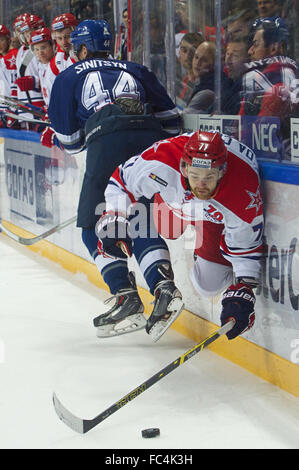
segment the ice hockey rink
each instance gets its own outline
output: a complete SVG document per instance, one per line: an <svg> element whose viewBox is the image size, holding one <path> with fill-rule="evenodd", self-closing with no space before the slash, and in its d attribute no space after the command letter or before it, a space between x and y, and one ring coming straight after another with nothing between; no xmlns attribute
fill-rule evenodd
<svg viewBox="0 0 299 470"><path fill-rule="evenodd" d="M1 293L0 336L0 449L116 449L189 449L299 449L299 399L268 383L206 349L202 351L112 415L88 433L83 435L77 434L58 419L52 403L52 395L54 390L64 405L80 417L93 418L193 346L194 342L170 329L156 344L143 330L111 339L97 339L91 319L108 308L102 302L110 295L89 283L83 275L74 275L0 234L0 289ZM141 436L141 429L159 427L161 436L147 440Z"/></svg>

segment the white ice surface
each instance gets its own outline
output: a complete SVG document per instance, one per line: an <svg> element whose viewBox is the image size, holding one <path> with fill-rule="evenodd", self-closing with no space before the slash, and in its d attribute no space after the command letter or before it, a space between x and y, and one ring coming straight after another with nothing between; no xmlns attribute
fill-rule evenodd
<svg viewBox="0 0 299 470"><path fill-rule="evenodd" d="M206 349L202 351L107 419L87 434L79 435L67 427L58 419L52 404L52 394L54 390L64 405L80 417L91 418L97 415L189 349L195 343L171 330L155 345L144 331L102 340L96 338L92 318L107 308L102 302L109 295L92 285L82 276L74 276L0 234L0 449L53 449L198 449L239 448L248 449L299 448L299 399L264 381ZM154 439L141 438L141 429L159 426L162 435Z"/></svg>

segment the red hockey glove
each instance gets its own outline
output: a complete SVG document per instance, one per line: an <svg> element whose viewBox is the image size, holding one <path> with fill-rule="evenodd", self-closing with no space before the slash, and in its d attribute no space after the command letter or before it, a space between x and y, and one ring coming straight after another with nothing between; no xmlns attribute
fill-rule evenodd
<svg viewBox="0 0 299 470"><path fill-rule="evenodd" d="M252 289L247 285L243 283L239 283L236 285L232 285L223 293L222 306L223 306L220 319L221 321L221 327L231 319L234 319L236 323L232 329L227 334L227 339L232 339L245 332L253 326L255 319L254 305L256 300Z"/></svg>
<svg viewBox="0 0 299 470"><path fill-rule="evenodd" d="M16 79L15 83L19 88L21 91L25 91L34 90L35 88L35 78L32 76L23 76L25 77L20 77Z"/></svg>
<svg viewBox="0 0 299 470"><path fill-rule="evenodd" d="M290 114L291 112L292 100L290 90L286 86L277 84L270 88L270 90L264 93L259 114L259 115L264 116L278 116L282 118Z"/></svg>
<svg viewBox="0 0 299 470"><path fill-rule="evenodd" d="M129 257L132 256L132 240L129 231L129 221L121 214L113 212L107 212L102 215L96 226L96 233L99 239L97 250L99 254L114 258L119 258L126 259L128 255Z"/></svg>
<svg viewBox="0 0 299 470"><path fill-rule="evenodd" d="M50 148L51 148L56 145L55 138L56 138L55 133L51 128L47 127L42 131L42 132L40 136L40 141L42 145L47 147Z"/></svg>
<svg viewBox="0 0 299 470"><path fill-rule="evenodd" d="M6 124L8 128L20 129L18 128L20 128L20 124L19 124L18 120L15 119L10 117L7 117Z"/></svg>
<svg viewBox="0 0 299 470"><path fill-rule="evenodd" d="M0 111L0 128L6 128L7 126L7 118L4 111Z"/></svg>

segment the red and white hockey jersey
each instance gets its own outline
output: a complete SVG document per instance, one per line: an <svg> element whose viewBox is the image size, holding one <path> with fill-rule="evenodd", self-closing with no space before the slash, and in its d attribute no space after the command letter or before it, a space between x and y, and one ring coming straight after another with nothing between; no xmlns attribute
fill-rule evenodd
<svg viewBox="0 0 299 470"><path fill-rule="evenodd" d="M17 78L25 76L33 76L36 80L38 84L39 78L38 65L39 61L34 55L31 49L21 45L16 58ZM21 91L17 86L17 98L24 103L29 103L36 106L40 107L44 106L44 102L43 97L41 91L30 90L29 92ZM28 113L24 113L25 116L32 118L32 114Z"/></svg>
<svg viewBox="0 0 299 470"><path fill-rule="evenodd" d="M16 57L19 50L15 48L8 51L10 52L0 57L2 58L0 60L1 76L3 73L5 82L3 86L3 90L1 90L1 94L9 97L11 96L16 97L16 87L15 82L17 74L16 63ZM0 79L2 80L2 75Z"/></svg>
<svg viewBox="0 0 299 470"><path fill-rule="evenodd" d="M242 143L226 135L221 135L228 150L227 169L212 198L208 200L200 200L193 195L180 171L180 160L185 143L192 134L184 134L179 136L157 142L139 156L133 157L115 170L110 180L105 193L107 210L124 211L128 213L130 206L143 196L149 199L155 198L156 203L163 203L162 218L155 217L159 232L166 238L175 238L181 235L188 224L194 225L201 241L196 245L195 254L209 261L226 265L232 265L235 276L246 276L259 277L260 261L262 255L263 205L261 194L257 161L254 152ZM167 216L165 221L165 206L173 216ZM169 221L177 225L169 229ZM158 207L155 203L154 213ZM165 228L168 233L163 233Z"/></svg>
<svg viewBox="0 0 299 470"><path fill-rule="evenodd" d="M276 116L283 118L291 112L292 100L292 92L296 87L296 73L297 67L295 61L286 56L274 56L252 62L245 64L247 70L242 77L242 102L239 114L243 115Z"/></svg>
<svg viewBox="0 0 299 470"><path fill-rule="evenodd" d="M17 74L16 65L16 56L19 49L12 49L6 54L1 56L0 63L0 94L7 97L12 97L16 98L17 94L15 82ZM6 104L0 103L0 111L3 112L9 108Z"/></svg>
<svg viewBox="0 0 299 470"><path fill-rule="evenodd" d="M47 78L47 75L49 67L49 63L45 64L38 61L38 67L39 87L40 88L43 98L43 99L47 107L49 103L51 88L49 85Z"/></svg>
<svg viewBox="0 0 299 470"><path fill-rule="evenodd" d="M55 79L57 75L66 69L75 62L75 59L71 57L67 57L64 51L58 46L58 49L55 55L51 60L47 68L44 81L45 90L48 95L47 102L47 106L49 103L51 90Z"/></svg>

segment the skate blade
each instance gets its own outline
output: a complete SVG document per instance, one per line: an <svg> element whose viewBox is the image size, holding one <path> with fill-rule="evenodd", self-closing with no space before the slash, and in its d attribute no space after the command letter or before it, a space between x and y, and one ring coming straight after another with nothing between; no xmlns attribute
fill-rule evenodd
<svg viewBox="0 0 299 470"><path fill-rule="evenodd" d="M155 323L149 332L149 334L154 342L157 342L161 337L178 317L182 311L184 307L184 304L181 298L174 298L169 304L167 308L168 311L172 311L171 316L166 320L161 320Z"/></svg>
<svg viewBox="0 0 299 470"><path fill-rule="evenodd" d="M115 324L106 325L98 326L97 329L97 337L102 338L108 338L134 332L145 328L146 324L146 320L142 314L135 314L137 315L132 315L128 318L121 321Z"/></svg>

